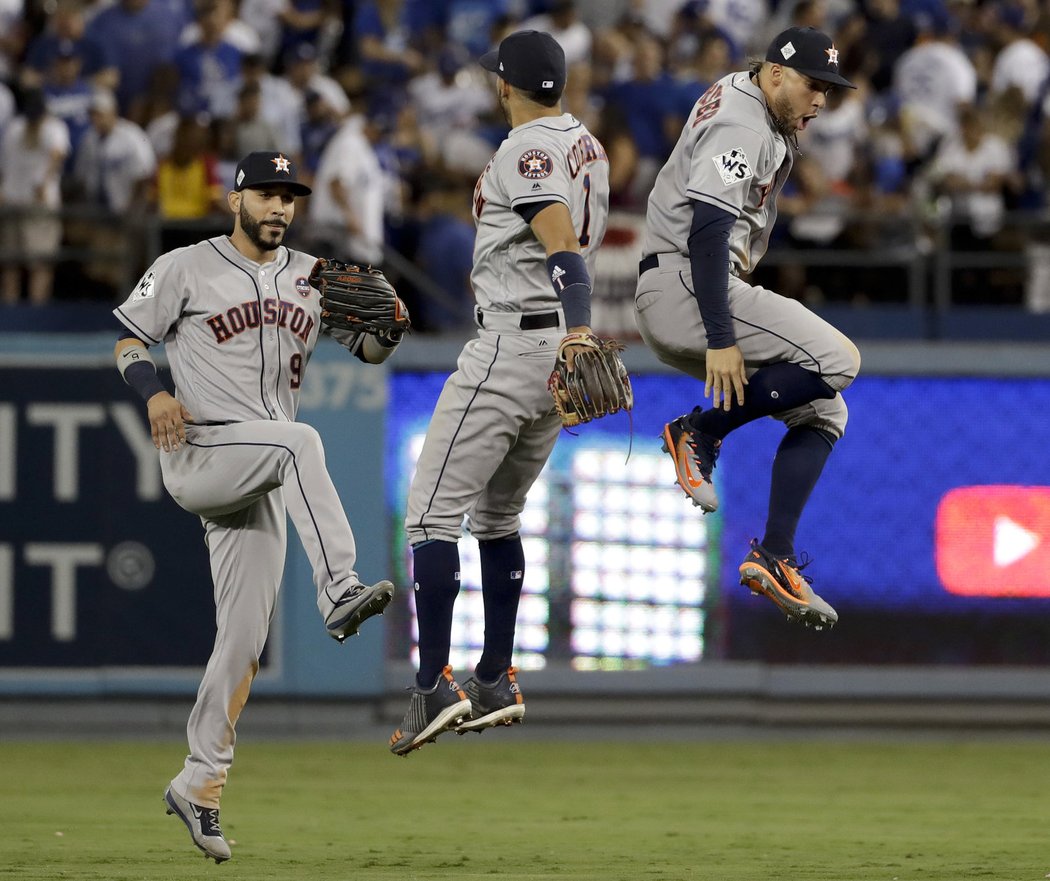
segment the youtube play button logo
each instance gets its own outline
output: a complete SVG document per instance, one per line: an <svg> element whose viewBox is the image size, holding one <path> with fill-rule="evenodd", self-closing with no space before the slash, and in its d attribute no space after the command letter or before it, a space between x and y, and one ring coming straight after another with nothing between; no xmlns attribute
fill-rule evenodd
<svg viewBox="0 0 1050 881"><path fill-rule="evenodd" d="M964 487L952 490L943 496L937 510L935 528L935 556L937 573L946 590L958 595L992 597L1050 597L1050 567L1045 566L1046 550L1050 550L1050 487L993 485Z"/></svg>

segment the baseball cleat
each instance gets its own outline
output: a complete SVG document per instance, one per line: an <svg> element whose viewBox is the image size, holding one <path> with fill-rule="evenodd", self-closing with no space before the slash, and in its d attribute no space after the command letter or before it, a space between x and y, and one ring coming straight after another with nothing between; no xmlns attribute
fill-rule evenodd
<svg viewBox="0 0 1050 881"><path fill-rule="evenodd" d="M206 808L195 804L181 797L169 786L164 796L167 807L166 814L178 816L185 824L195 845L208 857L219 863L230 859L232 855L229 845L224 838L219 823L219 812L217 808Z"/></svg>
<svg viewBox="0 0 1050 881"><path fill-rule="evenodd" d="M712 479L712 473L720 451L721 441L694 429L689 422L689 414L685 414L666 424L662 435L664 451L670 454L675 464L677 483L692 501L694 506L699 506L705 514L716 511L719 503ZM698 406L693 413L701 411Z"/></svg>
<svg viewBox="0 0 1050 881"><path fill-rule="evenodd" d="M409 708L400 726L390 738L389 747L394 754L403 756L433 741L440 734L451 729L462 719L471 714L471 703L466 694L455 679L450 666L446 665L439 676L437 682L431 689L425 690L415 686L409 688L412 694Z"/></svg>
<svg viewBox="0 0 1050 881"><path fill-rule="evenodd" d="M525 713L524 699L516 678L517 668L511 666L493 683L482 682L476 675L467 681L463 687L470 701L472 712L453 729L462 734L471 731L480 732L486 728L498 725L510 725L521 722Z"/></svg>
<svg viewBox="0 0 1050 881"><path fill-rule="evenodd" d="M832 607L812 591L810 578L799 573L809 564L808 560L799 565L793 557L777 559L754 539L751 543L751 550L739 568L741 583L757 594L763 594L773 601L789 619L818 630L834 626L839 616Z"/></svg>
<svg viewBox="0 0 1050 881"><path fill-rule="evenodd" d="M359 582L346 589L335 603L335 607L329 614L325 622L327 630L330 636L341 643L347 638L357 634L362 623L369 618L377 614L382 614L392 598L395 586L389 581L383 580L370 587Z"/></svg>

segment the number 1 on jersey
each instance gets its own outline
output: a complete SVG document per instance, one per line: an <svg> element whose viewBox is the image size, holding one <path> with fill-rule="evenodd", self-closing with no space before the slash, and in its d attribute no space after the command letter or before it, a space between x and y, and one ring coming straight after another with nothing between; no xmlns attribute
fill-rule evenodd
<svg viewBox="0 0 1050 881"><path fill-rule="evenodd" d="M589 228L591 220L590 195L591 195L591 176L588 172L583 179L583 187L585 192L584 213L581 232L578 240L581 247L588 246L590 238Z"/></svg>

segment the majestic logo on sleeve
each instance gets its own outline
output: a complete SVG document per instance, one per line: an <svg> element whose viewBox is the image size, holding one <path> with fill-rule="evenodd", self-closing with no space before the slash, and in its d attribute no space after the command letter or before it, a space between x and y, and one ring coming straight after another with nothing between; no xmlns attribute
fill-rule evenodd
<svg viewBox="0 0 1050 881"><path fill-rule="evenodd" d="M155 293L154 285L155 281L155 275L151 269L140 281L132 295L132 302L154 297Z"/></svg>
<svg viewBox="0 0 1050 881"><path fill-rule="evenodd" d="M290 161L282 154L278 154L278 156L270 160L275 164L275 170L279 172L283 172L290 175Z"/></svg>
<svg viewBox="0 0 1050 881"><path fill-rule="evenodd" d="M754 175L744 151L740 148L734 148L728 151L713 157L713 161L724 184L728 186L751 179Z"/></svg>
<svg viewBox="0 0 1050 881"><path fill-rule="evenodd" d="M553 171L553 163L550 157L543 150L533 149L525 152L518 160L518 172L527 179L532 180L542 179L550 176Z"/></svg>

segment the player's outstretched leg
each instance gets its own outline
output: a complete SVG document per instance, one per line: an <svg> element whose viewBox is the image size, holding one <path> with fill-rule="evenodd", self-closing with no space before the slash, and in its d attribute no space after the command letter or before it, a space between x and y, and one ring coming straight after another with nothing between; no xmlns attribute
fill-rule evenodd
<svg viewBox="0 0 1050 881"><path fill-rule="evenodd" d="M164 794L167 815L176 815L183 821L190 833L194 844L208 857L219 863L230 859L232 855L230 848L223 835L219 822L219 812L217 808L206 808L190 802L179 795L170 786Z"/></svg>
<svg viewBox="0 0 1050 881"><path fill-rule="evenodd" d="M739 567L740 582L755 593L763 594L773 601L790 620L798 621L817 630L833 627L838 619L838 613L810 588L811 579L800 572L809 562L798 563L794 557L777 558L760 545L757 539L752 539L750 552Z"/></svg>
<svg viewBox="0 0 1050 881"><path fill-rule="evenodd" d="M467 680L463 687L470 701L471 707L470 714L454 728L460 734L470 731L480 732L484 729L498 725L510 725L521 722L525 714L525 706L522 692L516 677L517 667L511 666L501 674L495 682L484 682L476 675Z"/></svg>
<svg viewBox="0 0 1050 881"><path fill-rule="evenodd" d="M664 451L670 454L675 464L677 482L695 506L699 506L705 514L716 511L719 503L711 477L721 448L721 440L702 432L695 428L691 418L703 411L697 406L690 414L682 415L666 425L662 436Z"/></svg>
<svg viewBox="0 0 1050 881"><path fill-rule="evenodd" d="M394 754L403 756L435 739L443 732L451 729L462 719L470 715L471 702L454 677L451 667L446 665L431 689L421 689L417 684L408 689L412 694L408 710L400 726L390 738L390 749Z"/></svg>
<svg viewBox="0 0 1050 881"><path fill-rule="evenodd" d="M383 580L371 586L356 582L345 588L337 599L332 600L333 606L325 619L326 628L330 636L341 643L349 637L357 634L362 623L372 616L383 613L393 596L394 586L391 581Z"/></svg>

